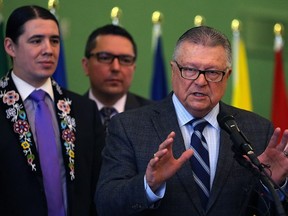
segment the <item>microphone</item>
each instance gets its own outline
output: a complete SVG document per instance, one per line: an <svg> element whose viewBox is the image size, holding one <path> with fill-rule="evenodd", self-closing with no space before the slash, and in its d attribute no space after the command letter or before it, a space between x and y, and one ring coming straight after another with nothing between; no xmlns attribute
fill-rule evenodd
<svg viewBox="0 0 288 216"><path fill-rule="evenodd" d="M247 155L250 160L253 164L259 168L262 167L260 162L255 154L250 142L249 142L247 138L239 128L237 124L233 115L229 115L225 113L219 113L217 117L217 120L221 128L225 130L230 136L230 138L233 142L236 149L236 150L240 151L242 155Z"/></svg>

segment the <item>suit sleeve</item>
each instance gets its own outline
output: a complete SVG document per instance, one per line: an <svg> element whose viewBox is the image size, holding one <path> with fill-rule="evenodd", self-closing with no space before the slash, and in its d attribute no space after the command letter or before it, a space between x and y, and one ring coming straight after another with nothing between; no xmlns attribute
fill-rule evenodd
<svg viewBox="0 0 288 216"><path fill-rule="evenodd" d="M118 116L113 117L109 125L107 138L106 139L106 144L103 150L102 155L103 162L97 188L95 199L98 213L101 215L126 215L138 212L148 208L148 203L144 188L144 180L145 170L139 171L132 143L125 128L126 123L121 121L120 114L116 115ZM126 121L123 117L122 121Z"/></svg>

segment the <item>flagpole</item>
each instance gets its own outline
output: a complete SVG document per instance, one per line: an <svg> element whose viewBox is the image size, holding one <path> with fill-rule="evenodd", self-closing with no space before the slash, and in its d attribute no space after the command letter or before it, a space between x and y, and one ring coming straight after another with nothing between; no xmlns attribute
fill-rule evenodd
<svg viewBox="0 0 288 216"><path fill-rule="evenodd" d="M159 11L154 11L152 14L152 23L155 24L159 24L163 21L163 17L164 18L162 13Z"/></svg>
<svg viewBox="0 0 288 216"><path fill-rule="evenodd" d="M286 89L285 75L284 66L283 55L284 41L282 36L284 31L283 25L279 23L276 23L273 30L275 35L274 42L274 56L275 60L274 67L273 84L272 91L272 97L271 104L272 102L271 111L271 119L273 123L274 127L279 127L282 129L281 133L283 134L284 129L288 128L288 99Z"/></svg>
<svg viewBox="0 0 288 216"><path fill-rule="evenodd" d="M60 22L59 24L60 38L60 48L58 62L56 69L53 75L53 77L58 84L62 87L67 88L68 84L67 84L65 59L64 50L63 39L60 26ZM48 8L51 13L55 16L59 23L59 19L57 15L57 8L59 8L59 0L48 0Z"/></svg>
<svg viewBox="0 0 288 216"><path fill-rule="evenodd" d="M59 1L57 0L48 0L48 8L49 10L53 15L57 17L56 13L56 9L59 5Z"/></svg>
<svg viewBox="0 0 288 216"><path fill-rule="evenodd" d="M196 15L194 19L194 24L196 27L205 25L205 18L204 17L200 15Z"/></svg>
<svg viewBox="0 0 288 216"><path fill-rule="evenodd" d="M238 70L239 66L239 49L240 31L240 21L236 19L233 19L231 23L231 27L233 35L232 50L232 60L233 58L232 69L233 73L232 80L233 86L231 87L236 88L234 87L238 86L239 76ZM235 94L234 92L235 90L232 92ZM232 102L232 103L233 104L235 102ZM231 96L233 97L233 95ZM233 98L231 99L233 100Z"/></svg>
<svg viewBox="0 0 288 216"><path fill-rule="evenodd" d="M277 35L281 35L281 37L284 31L284 28L282 24L280 23L276 23L274 26L274 34Z"/></svg>
<svg viewBox="0 0 288 216"><path fill-rule="evenodd" d="M111 11L111 14L112 24L115 25L119 26L120 24L120 18L122 15L122 10L118 7L113 7Z"/></svg>
<svg viewBox="0 0 288 216"><path fill-rule="evenodd" d="M152 14L152 22L153 26L152 33L152 46L153 56L154 60L153 65L152 79L150 97L153 100L160 100L167 96L168 93L167 84L165 65L163 53L162 42L162 34L161 25L163 21L163 14L159 11L154 11Z"/></svg>
<svg viewBox="0 0 288 216"><path fill-rule="evenodd" d="M279 50L283 48L284 43L282 35L284 31L284 28L282 24L280 23L276 23L274 26L274 30L273 28L275 37L274 49L276 50Z"/></svg>
<svg viewBox="0 0 288 216"><path fill-rule="evenodd" d="M163 14L159 11L154 11L152 14L152 22L153 26L152 35L152 50L154 50L156 46L157 40L162 33L161 30L161 23L163 20Z"/></svg>
<svg viewBox="0 0 288 216"><path fill-rule="evenodd" d="M232 49L232 65L233 69L232 78L232 99L231 104L236 107L251 111L253 108L252 103L252 99L250 87L250 83L248 63L246 51L245 44L240 34L240 30L242 26L240 20L234 19L231 24L233 34Z"/></svg>

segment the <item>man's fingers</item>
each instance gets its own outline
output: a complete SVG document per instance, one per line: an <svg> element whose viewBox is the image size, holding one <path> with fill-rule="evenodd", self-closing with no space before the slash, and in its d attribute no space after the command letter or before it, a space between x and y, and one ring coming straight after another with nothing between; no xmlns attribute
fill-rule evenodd
<svg viewBox="0 0 288 216"><path fill-rule="evenodd" d="M155 153L154 154L152 158L149 163L150 163L151 168L152 167L156 167L155 166L157 163L161 158L162 157L169 151L166 149L162 149Z"/></svg>
<svg viewBox="0 0 288 216"><path fill-rule="evenodd" d="M184 152L183 152L181 156L179 157L178 161L181 165L182 167L182 164L186 162L186 161L190 159L194 152L192 149L188 149Z"/></svg>
<svg viewBox="0 0 288 216"><path fill-rule="evenodd" d="M173 143L175 135L175 132L172 131L167 137L159 146L159 150L164 149L170 146L171 146L172 142Z"/></svg>
<svg viewBox="0 0 288 216"><path fill-rule="evenodd" d="M274 131L274 132L271 137L268 147L272 147L272 148L277 146L278 142L277 144L280 134L281 130L280 128L276 128Z"/></svg>
<svg viewBox="0 0 288 216"><path fill-rule="evenodd" d="M278 146L277 147L278 150L283 151L285 155L287 154L288 156L288 129L286 129L285 131L284 129L283 136L282 134L281 140Z"/></svg>

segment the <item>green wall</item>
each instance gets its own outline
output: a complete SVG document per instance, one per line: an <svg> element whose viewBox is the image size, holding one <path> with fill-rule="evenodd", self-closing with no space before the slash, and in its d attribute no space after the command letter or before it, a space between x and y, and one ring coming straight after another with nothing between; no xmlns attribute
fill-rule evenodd
<svg viewBox="0 0 288 216"><path fill-rule="evenodd" d="M112 8L116 6L120 7L123 13L120 22L133 36L138 46L139 54L136 71L131 89L134 92L149 98L149 91L152 72L152 66L151 37L152 30L151 15L156 10L161 11L164 15L164 20L162 26L164 50L164 55L166 59L166 68L170 88L171 88L170 81L171 75L169 63L175 43L179 36L190 27L194 26L194 16L201 15L205 17L207 25L214 27L222 31L232 40L231 21L236 18L241 20L243 24L242 36L246 44L254 111L263 116L269 118L270 114L272 87L274 62L273 43L274 36L273 27L276 22L282 22L287 28L288 24L288 1L280 0L269 1L267 0L236 0L232 1L224 0L217 1L213 0L138 0L83 0L79 1L71 0L60 0L60 6L58 9L58 13L62 30L64 34L64 41L67 71L68 75L68 88L82 94L88 89L89 85L88 79L84 74L81 65L81 59L83 55L86 40L91 31L100 26L111 22L110 13ZM28 4L37 4L44 7L47 7L48 0L3 0L4 3L2 11L5 20L14 8ZM231 79L224 100L229 104L231 95ZM288 59L286 47L284 59ZM284 67L288 70L288 65L286 62ZM288 76L286 71L286 84L288 81Z"/></svg>

